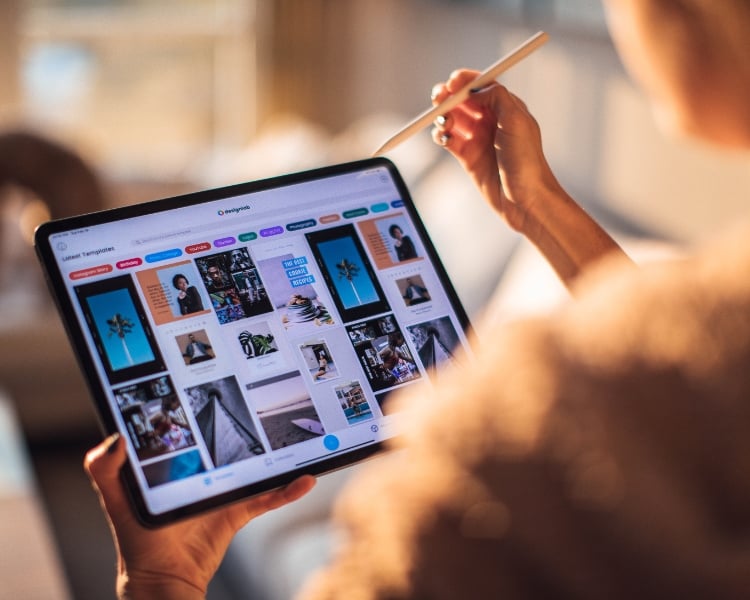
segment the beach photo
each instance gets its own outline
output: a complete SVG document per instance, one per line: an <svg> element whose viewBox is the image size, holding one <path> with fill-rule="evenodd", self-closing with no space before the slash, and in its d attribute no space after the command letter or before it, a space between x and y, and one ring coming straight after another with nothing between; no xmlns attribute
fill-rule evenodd
<svg viewBox="0 0 750 600"><path fill-rule="evenodd" d="M295 371L247 385L250 401L257 413L266 436L273 450L292 445L322 436L325 431L300 372Z"/></svg>

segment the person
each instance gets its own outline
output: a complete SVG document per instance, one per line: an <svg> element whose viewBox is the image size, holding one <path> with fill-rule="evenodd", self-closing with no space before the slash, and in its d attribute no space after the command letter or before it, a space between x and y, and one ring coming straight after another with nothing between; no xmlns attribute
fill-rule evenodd
<svg viewBox="0 0 750 600"><path fill-rule="evenodd" d="M409 306L415 305L430 301L430 296L428 290L423 286L414 282L412 278L406 278L406 287L403 296Z"/></svg>
<svg viewBox="0 0 750 600"><path fill-rule="evenodd" d="M212 348L210 344L198 340L193 333L188 334L189 340L182 355L188 359L188 364L194 364L215 358L211 352Z"/></svg>
<svg viewBox="0 0 750 600"><path fill-rule="evenodd" d="M162 400L161 412L165 415L169 417L172 422L182 428L189 429L190 427L187 420L184 409L181 404L176 394L171 394L164 397Z"/></svg>
<svg viewBox="0 0 750 600"><path fill-rule="evenodd" d="M307 599L354 598L744 598L750 588L749 542L750 398L750 231L740 223L684 259L636 268L619 247L564 191L544 158L539 129L523 102L499 83L476 92L438 122L434 138L454 154L505 221L537 245L572 291L572 299L547 316L493 326L470 361L460 361L428 395L421 386L408 386L399 398L407 426L394 451L367 465L348 485L335 512L348 531L338 553L301 593ZM750 149L750 59L745 35L750 29L750 4L745 0L605 0L609 25L625 64L654 102L665 125L729 148ZM110 454L100 445L86 463L120 537L121 576L132 573L132 584L184 585L203 586L231 534L223 531L213 535L214 547L197 573L188 570L196 559L155 551L147 562L116 472L125 458L121 448ZM471 79L475 72L460 69L434 91L436 103ZM181 525L200 531L215 513Z"/></svg>
<svg viewBox="0 0 750 600"><path fill-rule="evenodd" d="M411 239L408 235L404 235L401 227L393 223L389 228L389 234L394 241L394 245L398 261L403 261L415 258L417 258L417 255L415 247Z"/></svg>
<svg viewBox="0 0 750 600"><path fill-rule="evenodd" d="M190 446L194 444L192 433L188 428L182 427L173 422L170 416L162 412L157 412L151 417L150 421L162 449L166 451L172 451Z"/></svg>
<svg viewBox="0 0 750 600"><path fill-rule="evenodd" d="M232 288L231 284L227 280L223 271L217 264L212 263L207 266L206 272L208 279L206 286L209 294L221 294Z"/></svg>
<svg viewBox="0 0 750 600"><path fill-rule="evenodd" d="M199 292L195 286L190 286L187 277L182 274L176 274L173 278L172 282L174 288L178 290L178 304L181 316L202 311L203 305Z"/></svg>
<svg viewBox="0 0 750 600"><path fill-rule="evenodd" d="M328 362L324 352L320 352L318 359L318 370L313 377L315 381L320 380L324 378L328 370Z"/></svg>

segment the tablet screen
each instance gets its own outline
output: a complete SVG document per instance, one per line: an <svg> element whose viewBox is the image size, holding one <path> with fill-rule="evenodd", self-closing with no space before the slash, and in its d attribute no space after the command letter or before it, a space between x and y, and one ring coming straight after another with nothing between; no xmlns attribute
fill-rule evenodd
<svg viewBox="0 0 750 600"><path fill-rule="evenodd" d="M430 385L466 342L467 320L398 172L388 160L376 158L51 222L37 229L36 247L107 432L120 431L127 442L129 463L125 478L142 521L156 525L284 484L303 473L321 473L363 459L397 433L391 392L423 381Z"/></svg>

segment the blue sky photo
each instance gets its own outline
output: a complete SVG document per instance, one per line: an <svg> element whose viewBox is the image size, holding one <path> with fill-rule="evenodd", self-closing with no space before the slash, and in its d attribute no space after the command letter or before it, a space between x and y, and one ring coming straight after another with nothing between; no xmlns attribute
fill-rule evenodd
<svg viewBox="0 0 750 600"><path fill-rule="evenodd" d="M379 301L380 299L366 269L356 246L351 238L344 237L337 239L318 243L318 247L326 267L329 272L338 292L341 302L346 309ZM345 277L339 278L339 270L335 264L340 263L345 259L359 267L357 275L353 277L352 284ZM356 290L356 295L352 285Z"/></svg>
<svg viewBox="0 0 750 600"><path fill-rule="evenodd" d="M121 289L88 297L87 301L95 322L105 352L110 362L113 371L156 360L147 337L142 327L135 307L127 289ZM106 321L112 318L118 313L133 324L132 332L125 334L125 343L132 359L132 364L128 359L121 338L116 334L110 334L110 328Z"/></svg>

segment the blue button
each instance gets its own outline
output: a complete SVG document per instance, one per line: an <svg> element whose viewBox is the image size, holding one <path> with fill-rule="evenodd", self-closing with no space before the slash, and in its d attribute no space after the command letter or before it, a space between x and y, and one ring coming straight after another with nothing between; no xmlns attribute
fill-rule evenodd
<svg viewBox="0 0 750 600"><path fill-rule="evenodd" d="M171 259L176 258L182 255L182 251L179 249L171 249L160 252L147 255L145 257L146 262L151 263L167 260Z"/></svg>
<svg viewBox="0 0 750 600"><path fill-rule="evenodd" d="M291 232L300 230L306 228L313 227L318 223L313 219L307 219L307 220L290 223L286 225L286 229Z"/></svg>
<svg viewBox="0 0 750 600"><path fill-rule="evenodd" d="M328 435L324 437L323 442L326 449L333 451L339 448L340 442L338 438L334 435Z"/></svg>

